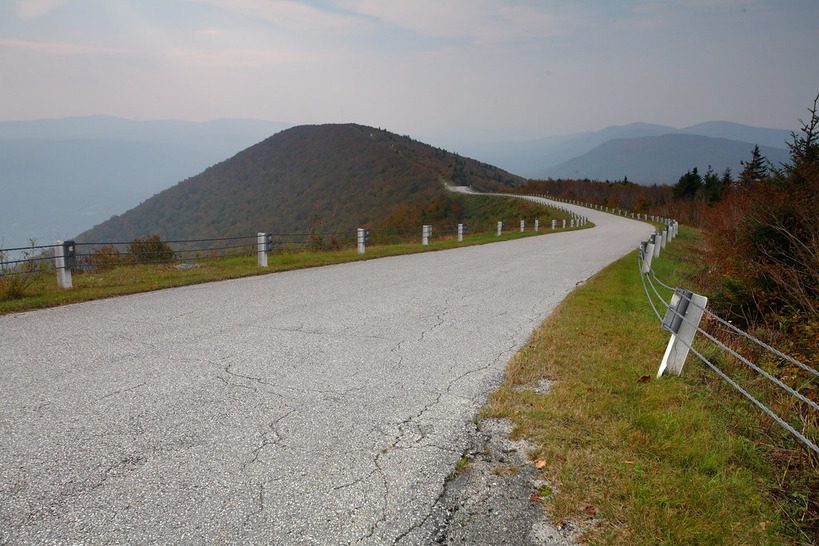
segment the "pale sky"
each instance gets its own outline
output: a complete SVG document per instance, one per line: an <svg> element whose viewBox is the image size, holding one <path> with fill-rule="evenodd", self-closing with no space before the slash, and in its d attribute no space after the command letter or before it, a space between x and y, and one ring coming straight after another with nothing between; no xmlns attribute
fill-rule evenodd
<svg viewBox="0 0 819 546"><path fill-rule="evenodd" d="M106 114L135 119L177 119L254 118L294 123L359 122L429 141L526 139L640 121L681 127L712 119L795 130L819 90L819 0L538 1L505 0L0 0L0 119L28 119Z"/></svg>

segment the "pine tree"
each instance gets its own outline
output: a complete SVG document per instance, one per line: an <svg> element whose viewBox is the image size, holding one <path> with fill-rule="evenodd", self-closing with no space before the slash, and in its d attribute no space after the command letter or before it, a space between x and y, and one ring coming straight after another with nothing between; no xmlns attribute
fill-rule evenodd
<svg viewBox="0 0 819 546"><path fill-rule="evenodd" d="M698 172L697 166L692 169L681 176L678 182L673 188L673 195L675 198L686 199L693 199L697 194L703 185L702 179Z"/></svg>
<svg viewBox="0 0 819 546"><path fill-rule="evenodd" d="M751 161L747 162L743 161L740 162L743 167L743 171L739 174L739 183L746 186L754 182L764 180L768 177L769 169L769 162L761 153L758 145L755 145L752 151L752 156Z"/></svg>

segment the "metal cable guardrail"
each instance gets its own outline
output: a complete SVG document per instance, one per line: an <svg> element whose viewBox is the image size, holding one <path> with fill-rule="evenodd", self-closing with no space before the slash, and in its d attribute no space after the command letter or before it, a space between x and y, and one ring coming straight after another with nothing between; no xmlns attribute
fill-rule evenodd
<svg viewBox="0 0 819 546"><path fill-rule="evenodd" d="M819 371L805 364L775 348L754 336L742 330L716 314L692 301L685 294L681 294L682 297L687 299L691 305L701 309L704 313L732 331L732 332L745 338L777 356L782 359L791 363L814 376L819 377ZM673 291L674 289L659 279L653 270L651 270L651 276L663 287L669 290Z"/></svg>
<svg viewBox="0 0 819 546"><path fill-rule="evenodd" d="M689 304L716 319L721 324L728 326L733 331L742 335L775 355L795 364L805 371L815 376L816 370L783 353L731 324L693 301L693 297L662 282L651 268L645 273L643 267L645 255L642 248L638 254L638 268L644 292L652 310L659 322L663 323L664 318L658 310L655 297L666 310L699 333L715 345L769 381L815 410L819 411L819 404L808 398L770 374L706 331L665 300L654 285L652 278L661 286L673 292ZM812 451L819 455L819 447L812 441L741 386L694 347L692 342L682 338L675 338L711 369L735 389Z"/></svg>
<svg viewBox="0 0 819 546"><path fill-rule="evenodd" d="M9 276L18 275L29 275L43 271L93 268L108 260L109 264L120 266L156 264L197 260L189 254L246 250L251 254L259 249L258 234L254 235L162 240L146 238L129 241L111 241L71 242L73 246L66 260L60 261L57 244L37 245L0 249L0 274ZM334 250L356 246L356 233L352 231L313 232L273 232L265 234L268 242L266 252L285 252L303 250ZM397 242L407 243L420 240L438 240L457 236L474 235L495 231L495 225L476 225L474 231L461 226L431 224L433 228L425 235L417 228L406 228L366 230L366 240L386 244ZM128 251L123 249L140 243L144 245L142 251ZM28 253L9 260L9 253ZM507 228L509 232L518 230L510 224ZM217 244L211 245L206 243L234 243L240 244ZM167 245L183 245L172 249ZM545 230L550 226L543 224L541 228ZM164 257L152 259L160 255Z"/></svg>

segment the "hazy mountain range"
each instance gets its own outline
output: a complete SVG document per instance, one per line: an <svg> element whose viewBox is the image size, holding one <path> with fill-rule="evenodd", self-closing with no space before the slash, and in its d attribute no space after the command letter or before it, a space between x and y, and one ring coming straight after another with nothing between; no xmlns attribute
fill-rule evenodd
<svg viewBox="0 0 819 546"><path fill-rule="evenodd" d="M609 127L599 131L578 133L518 142L500 142L467 146L462 152L529 178L559 178L563 177L620 180L625 176L636 182L646 184L674 184L682 173L695 166L704 172L709 164L718 172L730 167L736 175L739 169L739 161L749 159L753 145L758 144L775 164L787 159L786 142L790 137L790 131L756 127L721 121L712 121L680 129L668 126L640 123Z"/></svg>
<svg viewBox="0 0 819 546"><path fill-rule="evenodd" d="M69 238L135 206L151 196L226 159L289 126L285 123L250 120L219 120L200 123L170 120L140 122L111 117L87 117L46 120L0 122L0 247L21 246L31 237L46 243L58 238ZM739 160L749 158L753 144L761 144L763 153L775 163L786 160L785 142L789 131L753 127L725 122L709 122L681 129L660 125L637 123L600 130L526 141L463 146L454 151L523 176L535 178L562 177L620 180L625 176L638 183L675 183L681 174L692 167L739 170Z"/></svg>

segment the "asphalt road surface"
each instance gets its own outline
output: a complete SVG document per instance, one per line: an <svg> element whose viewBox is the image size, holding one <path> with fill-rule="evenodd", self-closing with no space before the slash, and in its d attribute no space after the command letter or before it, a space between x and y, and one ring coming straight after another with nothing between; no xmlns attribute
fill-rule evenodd
<svg viewBox="0 0 819 546"><path fill-rule="evenodd" d="M460 249L360 262L173 289L0 317L0 543L94 543L424 544L437 523L431 513L448 475L465 448L472 420L491 388L500 382L506 362L526 341L531 332L577 284L634 248L653 230L646 224L579 208L597 224L596 228Z"/></svg>

